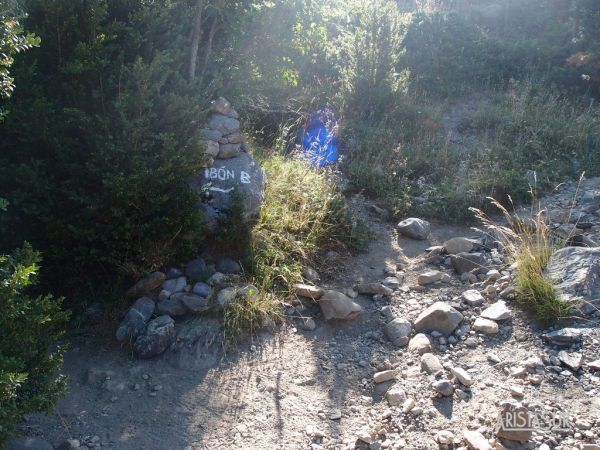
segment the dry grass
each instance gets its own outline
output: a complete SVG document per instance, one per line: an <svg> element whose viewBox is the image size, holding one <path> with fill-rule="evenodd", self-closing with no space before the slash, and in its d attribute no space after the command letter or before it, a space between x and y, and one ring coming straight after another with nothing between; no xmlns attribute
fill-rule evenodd
<svg viewBox="0 0 600 450"><path fill-rule="evenodd" d="M571 317L572 307L562 299L552 283L545 275L545 271L551 256L556 249L565 244L553 238L542 210L540 206L532 207L529 217L521 217L514 213L510 213L504 206L494 199L490 198L491 203L500 210L507 224L502 226L492 220L480 210L473 208L474 215L489 229L499 235L505 245L507 251L516 264L514 281L516 290L516 302L534 315L543 325L550 325Z"/></svg>
<svg viewBox="0 0 600 450"><path fill-rule="evenodd" d="M227 345L234 344L242 337L249 335L271 323L275 323L281 320L282 315L280 303L272 293L261 293L251 288L250 290L246 290L239 292L235 299L225 308L224 317L225 341Z"/></svg>
<svg viewBox="0 0 600 450"><path fill-rule="evenodd" d="M252 232L252 257L253 271L259 287L274 292L287 293L292 284L301 281L301 270L303 265L318 265L315 261L320 250L327 247L344 247L353 250L363 250L369 237L369 232L364 223L355 217L347 210L344 199L329 173L319 170L315 170L303 161L275 156L264 162L268 183L264 202L259 221Z"/></svg>
<svg viewBox="0 0 600 450"><path fill-rule="evenodd" d="M289 293L293 284L302 281L301 268L306 265L319 267L318 256L324 249L331 248L350 250L362 250L370 237L370 232L364 223L351 214L332 174L326 171L312 169L308 163L295 159L287 159L277 155L265 159L262 163L268 181L259 219L249 233L249 247L248 263L252 267L250 281L258 288L258 294L239 296L225 310L225 335L234 342L238 337L250 334L271 320L276 321L282 314L281 302Z"/></svg>

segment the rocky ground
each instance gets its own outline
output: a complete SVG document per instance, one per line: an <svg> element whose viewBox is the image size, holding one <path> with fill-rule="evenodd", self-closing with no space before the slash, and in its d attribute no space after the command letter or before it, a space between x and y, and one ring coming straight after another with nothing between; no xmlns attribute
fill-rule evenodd
<svg viewBox="0 0 600 450"><path fill-rule="evenodd" d="M225 352L221 343L222 332L218 315L184 316L175 320L176 341L162 354L150 359L138 359L127 345L102 337L94 329L74 335L64 365L70 379L68 392L50 416L32 415L23 423L22 432L30 438L28 448L97 449L429 449L442 448L600 449L600 340L599 315L593 307L584 318L571 322L566 329L542 329L512 302L511 267L499 242L471 229L411 220L397 227L380 218L376 208L369 213L375 237L368 253L351 258L329 252L326 274L306 273L306 286L298 286L299 296L287 305L288 318L279 330L262 332L233 351ZM600 233L600 180L589 180L578 190L575 184L564 186L545 202L557 233L562 226L579 245L596 244ZM580 294L593 301L598 292L598 259L582 268L589 290ZM158 295L169 301L163 285ZM203 285L193 290L201 298Z"/></svg>

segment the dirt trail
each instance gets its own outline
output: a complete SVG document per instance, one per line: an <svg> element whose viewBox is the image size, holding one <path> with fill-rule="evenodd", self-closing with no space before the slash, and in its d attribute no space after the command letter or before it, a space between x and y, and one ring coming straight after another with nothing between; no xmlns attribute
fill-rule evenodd
<svg viewBox="0 0 600 450"><path fill-rule="evenodd" d="M371 448L399 448L418 449L439 448L433 437L439 429L451 429L458 438L466 426L490 427L498 399L507 397L506 373L502 370L538 351L528 324L519 314L506 331L474 348L458 345L445 353L437 353L442 362L457 361L464 367L473 369L476 382L466 400L432 398L429 378L419 372L419 357L403 349L396 348L383 336L381 307L390 305L395 312L413 319L428 305L439 299L448 301L466 288L455 278L449 283L420 291L402 288L389 299L375 301L366 295L357 298L365 313L355 321L325 323L316 306L309 304L302 314L314 317L317 323L315 331L299 331L291 321L275 334L263 332L231 354L224 354L214 335L219 326L216 319L189 322L185 325L190 337L180 346L153 360L139 360L111 343L95 341L88 336L75 337L65 359L65 371L70 376L69 391L60 401L54 414L30 416L24 425L25 434L41 436L56 446L69 437L78 439L89 448L140 449L313 449L354 448L359 436L372 435ZM377 281L383 279L386 268L404 267L404 286L413 285L417 274L427 269L423 261L424 248L455 236L471 236L473 232L463 227L433 225L430 241L415 241L398 237L392 226L372 219L376 235L367 254L333 262L340 269L335 278L324 282L323 287L344 289L359 281ZM421 412L407 415L390 408L372 379L374 372L394 366L403 376L397 382L416 403ZM526 387L535 391L535 401L557 402L568 398L574 412L600 406L584 385L570 380L559 388L545 383L541 388ZM500 366L490 366L486 361L491 349L503 360Z"/></svg>

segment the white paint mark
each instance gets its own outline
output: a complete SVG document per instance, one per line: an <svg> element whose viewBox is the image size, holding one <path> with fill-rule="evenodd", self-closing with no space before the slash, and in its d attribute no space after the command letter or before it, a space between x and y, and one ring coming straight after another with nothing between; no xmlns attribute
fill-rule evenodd
<svg viewBox="0 0 600 450"><path fill-rule="evenodd" d="M210 187L209 190L212 191L224 193L229 193L234 190L234 187L232 187L228 189L223 189L215 187Z"/></svg>

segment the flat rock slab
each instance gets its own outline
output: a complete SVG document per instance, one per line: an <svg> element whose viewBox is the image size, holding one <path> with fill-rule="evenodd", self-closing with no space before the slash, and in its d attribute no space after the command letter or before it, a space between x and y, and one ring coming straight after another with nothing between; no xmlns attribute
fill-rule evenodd
<svg viewBox="0 0 600 450"><path fill-rule="evenodd" d="M361 283L355 286L355 290L360 294L364 294L373 295L377 294L390 297L393 294L393 290L391 288L387 287L380 283Z"/></svg>
<svg viewBox="0 0 600 450"><path fill-rule="evenodd" d="M546 272L547 276L553 281L564 299L570 302L584 314L588 314L595 311L600 297L600 247L587 248L581 247L566 247L555 252L550 259Z"/></svg>
<svg viewBox="0 0 600 450"><path fill-rule="evenodd" d="M463 237L456 237L450 239L444 243L444 249L448 254L452 255L460 253L467 253L473 250L475 244L473 240Z"/></svg>
<svg viewBox="0 0 600 450"><path fill-rule="evenodd" d="M512 311L508 308L506 304L503 300L499 300L481 312L481 316L482 318L498 321L508 320L508 319L512 318Z"/></svg>
<svg viewBox="0 0 600 450"><path fill-rule="evenodd" d="M493 450L493 449L488 440L478 431L464 430L463 434L465 441L471 449L476 450Z"/></svg>
<svg viewBox="0 0 600 450"><path fill-rule="evenodd" d="M323 296L323 291L321 288L306 284L301 283L293 285L293 290L295 294L303 297L310 298L317 300Z"/></svg>
<svg viewBox="0 0 600 450"><path fill-rule="evenodd" d="M558 359L566 366L572 370L575 371L579 370L583 362L583 355L580 353L571 353L563 350L558 353Z"/></svg>
<svg viewBox="0 0 600 450"><path fill-rule="evenodd" d="M580 344L583 342L583 338L584 334L582 330L575 328L564 328L557 330L543 334L542 337L549 342L556 345L569 347L574 344Z"/></svg>
<svg viewBox="0 0 600 450"><path fill-rule="evenodd" d="M463 252L451 256L451 260L453 268L458 274L462 274L467 272L476 271L488 271L487 265L487 261L485 257L482 253L469 253Z"/></svg>

